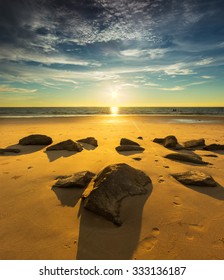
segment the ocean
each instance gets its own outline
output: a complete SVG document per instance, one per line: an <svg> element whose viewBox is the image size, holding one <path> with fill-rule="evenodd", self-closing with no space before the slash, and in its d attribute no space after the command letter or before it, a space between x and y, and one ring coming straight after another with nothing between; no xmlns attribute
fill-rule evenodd
<svg viewBox="0 0 224 280"><path fill-rule="evenodd" d="M193 115L224 116L224 107L0 107L0 118L23 118L46 117L73 117L78 116L101 115L177 115Z"/></svg>

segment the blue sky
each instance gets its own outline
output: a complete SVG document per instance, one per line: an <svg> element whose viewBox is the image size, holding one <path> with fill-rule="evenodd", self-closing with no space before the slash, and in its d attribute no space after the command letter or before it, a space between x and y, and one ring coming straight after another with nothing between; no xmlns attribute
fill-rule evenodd
<svg viewBox="0 0 224 280"><path fill-rule="evenodd" d="M123 0L99 0L77 1L41 0L43 1L0 0L0 106L224 106L224 2L220 0L151 0L145 1Z"/></svg>

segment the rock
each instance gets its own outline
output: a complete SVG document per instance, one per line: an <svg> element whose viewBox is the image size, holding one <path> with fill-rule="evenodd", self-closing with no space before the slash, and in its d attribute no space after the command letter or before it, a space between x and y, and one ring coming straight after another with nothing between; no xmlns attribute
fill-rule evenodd
<svg viewBox="0 0 224 280"><path fill-rule="evenodd" d="M144 137L141 136L137 137L137 139L143 140L143 138Z"/></svg>
<svg viewBox="0 0 224 280"><path fill-rule="evenodd" d="M95 175L94 173L87 171L81 171L69 176L60 176L58 180L53 187L66 188L76 187L83 188L87 187L87 186L92 179Z"/></svg>
<svg viewBox="0 0 224 280"><path fill-rule="evenodd" d="M136 158L132 158L137 161L141 161L143 159L139 157L134 157Z"/></svg>
<svg viewBox="0 0 224 280"><path fill-rule="evenodd" d="M94 188L87 197L84 202L84 207L89 210L104 217L109 220L118 225L122 225L122 221L120 219L120 210L122 201L125 197L137 195L146 194L148 189L148 184L151 184L151 179L143 172L128 165L124 163L110 165L105 168L99 173L94 181Z"/></svg>
<svg viewBox="0 0 224 280"><path fill-rule="evenodd" d="M173 177L178 181L183 184L188 185L202 186L213 187L217 186L217 184L212 177L202 172L196 171L189 171L182 173L172 174Z"/></svg>
<svg viewBox="0 0 224 280"><path fill-rule="evenodd" d="M34 134L30 135L19 140L19 144L22 145L50 145L52 142L52 138L48 136L39 134Z"/></svg>
<svg viewBox="0 0 224 280"><path fill-rule="evenodd" d="M219 157L217 155L213 154L204 154L206 155L202 155L206 157L212 157L214 158Z"/></svg>
<svg viewBox="0 0 224 280"><path fill-rule="evenodd" d="M195 140L190 140L183 143L184 148L188 148L186 149L191 148L189 149L194 148L205 146L205 139L203 138Z"/></svg>
<svg viewBox="0 0 224 280"><path fill-rule="evenodd" d="M188 162L192 163L201 164L208 164L208 163L203 161L201 157L195 154L178 153L172 153L167 155L164 157L172 160L174 160Z"/></svg>
<svg viewBox="0 0 224 280"><path fill-rule="evenodd" d="M156 138L152 141L159 144L163 144L164 138Z"/></svg>
<svg viewBox="0 0 224 280"><path fill-rule="evenodd" d="M120 145L128 145L141 146L136 142L135 142L126 138L121 138L120 143Z"/></svg>
<svg viewBox="0 0 224 280"><path fill-rule="evenodd" d="M19 153L22 151L20 149L10 148L4 148L6 149L1 148L0 150L0 154L7 153Z"/></svg>
<svg viewBox="0 0 224 280"><path fill-rule="evenodd" d="M121 145L119 147L118 145L115 149L119 152L128 151L144 151L145 149L143 147L135 145Z"/></svg>
<svg viewBox="0 0 224 280"><path fill-rule="evenodd" d="M97 147L98 145L97 140L93 137L89 137L82 139L76 141L79 142L84 143Z"/></svg>
<svg viewBox="0 0 224 280"><path fill-rule="evenodd" d="M211 151L216 150L224 150L224 145L222 144L211 144L206 146L202 149Z"/></svg>
<svg viewBox="0 0 224 280"><path fill-rule="evenodd" d="M47 151L60 150L74 151L81 152L83 149L80 143L75 142L69 139L70 140L63 141L57 144L51 146L46 149Z"/></svg>
<svg viewBox="0 0 224 280"><path fill-rule="evenodd" d="M178 143L178 142L175 136L171 135L166 137L165 137L163 141L163 146L167 148L175 148Z"/></svg>
<svg viewBox="0 0 224 280"><path fill-rule="evenodd" d="M156 138L152 141L154 142L162 145L167 148L177 149L176 150L182 149L182 147L178 142L176 137L172 135L170 135L164 138Z"/></svg>

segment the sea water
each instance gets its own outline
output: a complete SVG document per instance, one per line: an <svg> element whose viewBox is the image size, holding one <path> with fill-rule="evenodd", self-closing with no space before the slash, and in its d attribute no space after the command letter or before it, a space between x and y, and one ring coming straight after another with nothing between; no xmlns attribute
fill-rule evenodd
<svg viewBox="0 0 224 280"><path fill-rule="evenodd" d="M101 115L109 115L114 114L114 110L117 115L172 115L176 116L191 115L199 115L224 116L224 107L116 107L116 111L114 107L0 107L0 118L11 118L15 117L20 118L46 117L73 117L78 116Z"/></svg>

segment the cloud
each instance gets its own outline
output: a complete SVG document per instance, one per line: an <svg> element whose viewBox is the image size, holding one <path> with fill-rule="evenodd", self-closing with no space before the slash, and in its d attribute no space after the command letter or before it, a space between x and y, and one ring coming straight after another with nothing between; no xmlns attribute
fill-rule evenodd
<svg viewBox="0 0 224 280"><path fill-rule="evenodd" d="M36 89L32 89L16 88L5 85L0 85L0 93L34 93L38 90Z"/></svg>
<svg viewBox="0 0 224 280"><path fill-rule="evenodd" d="M49 55L38 53L33 53L27 50L26 50L19 48L10 48L12 47L6 48L0 47L0 60L7 61L13 61L18 62L22 61L27 62L34 62L41 63L46 65L59 64L71 65L84 66L91 66L100 67L101 63L94 61L83 60L75 57L68 56L57 54Z"/></svg>
<svg viewBox="0 0 224 280"><path fill-rule="evenodd" d="M130 49L128 50L124 50L120 52L121 55L126 56L132 56L137 57L142 55L146 52L143 50L134 49Z"/></svg>
<svg viewBox="0 0 224 280"><path fill-rule="evenodd" d="M211 64L213 61L214 63L214 59L210 57L211 58L206 58L201 60L201 61L196 62L196 65L203 66Z"/></svg>
<svg viewBox="0 0 224 280"><path fill-rule="evenodd" d="M163 71L168 75L191 75L196 73L191 69L187 68L185 68L189 66L189 64L179 63L175 63L177 64L173 64L171 65L165 66Z"/></svg>
<svg viewBox="0 0 224 280"><path fill-rule="evenodd" d="M203 76L201 76L201 78L206 79L213 79L215 77L211 76L205 75Z"/></svg>
<svg viewBox="0 0 224 280"><path fill-rule="evenodd" d="M152 82L148 82L143 85L148 86L154 87L159 86L158 84Z"/></svg>
<svg viewBox="0 0 224 280"><path fill-rule="evenodd" d="M158 49L152 49L148 51L148 53L151 59L157 59L163 57L168 50L166 49L156 48Z"/></svg>
<svg viewBox="0 0 224 280"><path fill-rule="evenodd" d="M179 86L177 86L170 88L160 88L161 90L170 91L180 91L184 90L188 87L194 86L196 85L200 85L206 83L206 81L200 81L198 82L194 82Z"/></svg>
<svg viewBox="0 0 224 280"><path fill-rule="evenodd" d="M185 87L179 86L174 86L176 87L168 88L160 88L161 90L168 91L181 91L185 89Z"/></svg>

